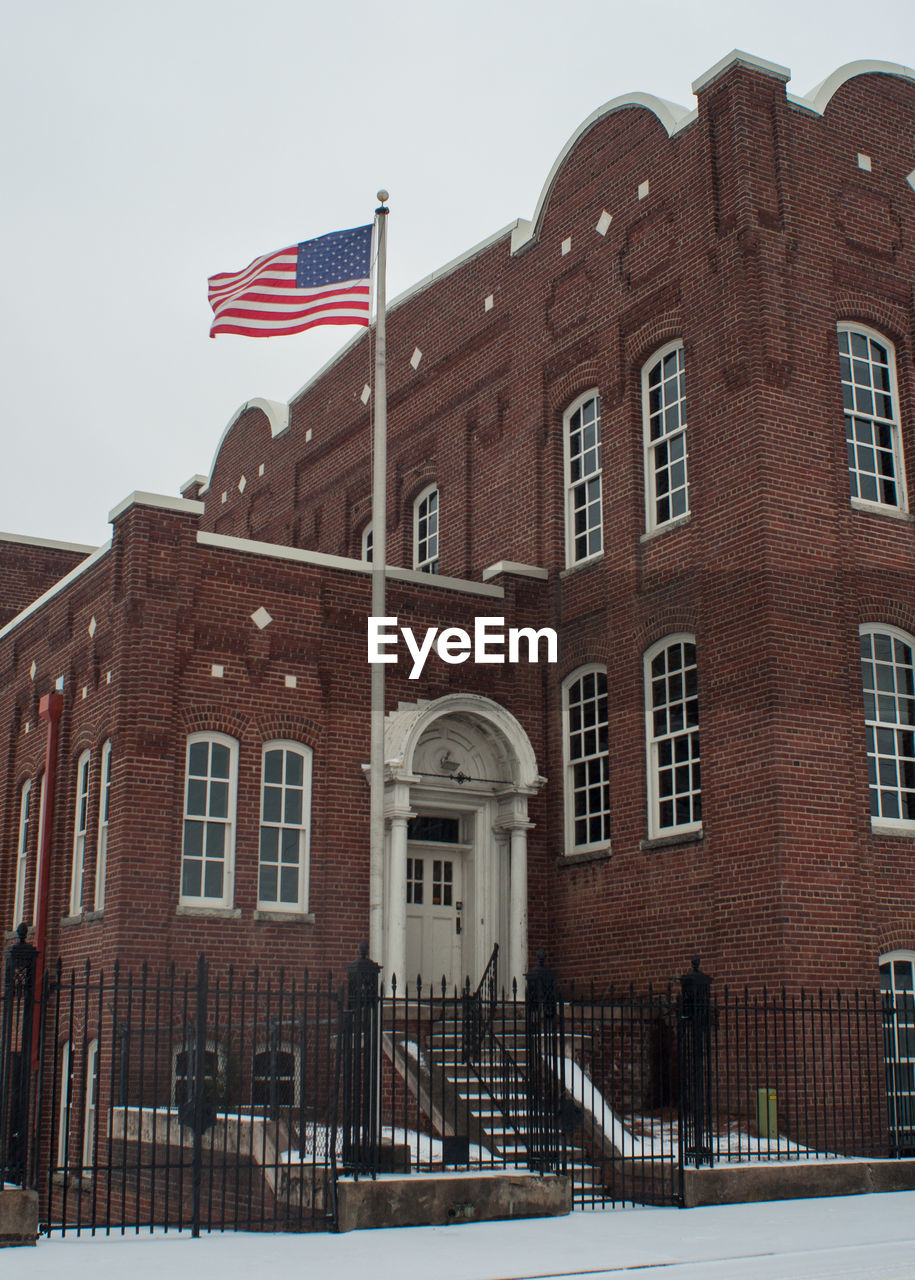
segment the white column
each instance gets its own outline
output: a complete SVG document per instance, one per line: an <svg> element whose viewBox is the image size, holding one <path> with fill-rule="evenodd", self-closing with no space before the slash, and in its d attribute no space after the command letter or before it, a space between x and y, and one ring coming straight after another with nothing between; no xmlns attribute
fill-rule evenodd
<svg viewBox="0 0 915 1280"><path fill-rule="evenodd" d="M519 993L523 993L524 987L523 975L527 967L528 936L527 875L527 831L530 824L513 826L510 830L510 900L509 923L509 972L506 985L511 985L512 978L517 981Z"/></svg>
<svg viewBox="0 0 915 1280"><path fill-rule="evenodd" d="M384 983L389 984L392 975L396 973L399 991L403 989L406 967L406 874L407 852L407 816L394 814L390 819L389 849L388 906L385 934L386 944L384 970Z"/></svg>

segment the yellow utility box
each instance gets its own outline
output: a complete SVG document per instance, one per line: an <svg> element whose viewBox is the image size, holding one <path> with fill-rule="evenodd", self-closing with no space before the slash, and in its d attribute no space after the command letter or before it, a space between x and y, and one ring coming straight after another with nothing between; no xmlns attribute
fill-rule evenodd
<svg viewBox="0 0 915 1280"><path fill-rule="evenodd" d="M777 1097L775 1089L768 1087L758 1087L757 1092L757 1125L759 1137L775 1137L778 1133L777 1108Z"/></svg>

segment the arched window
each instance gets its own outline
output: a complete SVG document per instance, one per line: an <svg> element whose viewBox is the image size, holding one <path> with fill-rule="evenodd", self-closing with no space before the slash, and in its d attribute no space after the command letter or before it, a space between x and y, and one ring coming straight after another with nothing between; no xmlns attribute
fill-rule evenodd
<svg viewBox="0 0 915 1280"><path fill-rule="evenodd" d="M258 883L258 909L306 912L308 903L309 837L312 764L312 753L309 747L291 742L268 742L263 748Z"/></svg>
<svg viewBox="0 0 915 1280"><path fill-rule="evenodd" d="M667 637L651 647L645 655L645 675L648 767L649 835L654 837L697 831L701 829L701 800L700 755L696 649L694 636L680 634Z"/></svg>
<svg viewBox="0 0 915 1280"><path fill-rule="evenodd" d="M189 1026L187 1040L173 1053L173 1104L180 1108L194 1097L196 1075L196 1036L194 1026ZM205 1097L213 1103L225 1102L226 1086L226 1054L210 1040L204 1046L201 1064Z"/></svg>
<svg viewBox="0 0 915 1280"><path fill-rule="evenodd" d="M863 326L842 324L837 328L848 460L852 500L880 506L906 509L906 497L897 404L895 360L892 344L879 334Z"/></svg>
<svg viewBox="0 0 915 1280"><path fill-rule="evenodd" d="M643 369L643 409L646 500L646 530L651 531L687 515L689 511L688 480L688 451L683 344L677 341L665 347L652 358Z"/></svg>
<svg viewBox="0 0 915 1280"><path fill-rule="evenodd" d="M83 1117L83 1135L82 1158L83 1173L91 1173L96 1162L98 1111L99 1066L99 1044L97 1039L91 1039L87 1047L85 1069L85 1093Z"/></svg>
<svg viewBox="0 0 915 1280"><path fill-rule="evenodd" d="M361 559L371 563L373 559L373 547L374 543L373 530L373 522L369 521L363 528L361 539Z"/></svg>
<svg viewBox="0 0 915 1280"><path fill-rule="evenodd" d="M430 574L437 574L439 570L439 492L436 486L430 486L419 495L414 504L414 568Z"/></svg>
<svg viewBox="0 0 915 1280"><path fill-rule="evenodd" d="M108 739L102 747L97 847L94 899L94 910L100 911L104 910L110 804L111 774L111 760L112 752L111 743Z"/></svg>
<svg viewBox="0 0 915 1280"><path fill-rule="evenodd" d="M300 1091L299 1086L298 1051L292 1047L278 1041L256 1050L253 1057L252 1072L252 1093L251 1100L254 1107L293 1106L298 1104Z"/></svg>
<svg viewBox="0 0 915 1280"><path fill-rule="evenodd" d="M592 390L575 401L564 413L564 438L566 497L566 563L569 568L602 553L602 477L600 403L598 394Z"/></svg>
<svg viewBox="0 0 915 1280"><path fill-rule="evenodd" d="M82 887L85 853L85 844L88 818L90 761L90 751L82 752L77 764L73 849L72 856L69 914L73 916L79 915L82 909Z"/></svg>
<svg viewBox="0 0 915 1280"><path fill-rule="evenodd" d="M31 780L27 780L21 787L20 794L13 914L12 926L14 930L25 920L25 899L28 862L28 848L32 786Z"/></svg>
<svg viewBox="0 0 915 1280"><path fill-rule="evenodd" d="M565 790L566 848L572 853L608 847L610 840L610 804L607 679L605 669L596 665L574 671L563 684L564 733L566 786Z"/></svg>
<svg viewBox="0 0 915 1280"><path fill-rule="evenodd" d="M915 820L915 665L913 661L913 637L891 626L868 625L860 627L860 644L864 709L869 775L871 823L899 827L910 827Z"/></svg>
<svg viewBox="0 0 915 1280"><path fill-rule="evenodd" d="M69 1040L61 1044L58 1062L59 1068L59 1090L57 1160L58 1169L67 1169L69 1161L69 1143L73 1096L73 1075L71 1055L71 1044Z"/></svg>
<svg viewBox="0 0 915 1280"><path fill-rule="evenodd" d="M189 736L187 744L185 801L180 900L182 904L227 907L232 906L234 886L234 840L238 743L234 739L218 733L197 733Z"/></svg>
<svg viewBox="0 0 915 1280"><path fill-rule="evenodd" d="M915 951L895 951L881 956L879 961L881 989L883 994L885 1058L890 1134L894 1155L909 1156L915 1154Z"/></svg>

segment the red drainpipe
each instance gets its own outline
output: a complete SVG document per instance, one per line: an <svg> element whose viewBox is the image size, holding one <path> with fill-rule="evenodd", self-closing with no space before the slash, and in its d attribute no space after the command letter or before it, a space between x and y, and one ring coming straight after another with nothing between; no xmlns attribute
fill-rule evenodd
<svg viewBox="0 0 915 1280"><path fill-rule="evenodd" d="M59 724L63 708L63 697L58 691L43 695L39 704L39 716L48 722L48 731L45 768L42 793L40 823L42 835L37 872L36 919L34 941L36 949L34 989L36 1005L32 1031L32 1068L37 1071L38 1061L41 999L46 943L51 852L54 809L54 792L58 744Z"/></svg>

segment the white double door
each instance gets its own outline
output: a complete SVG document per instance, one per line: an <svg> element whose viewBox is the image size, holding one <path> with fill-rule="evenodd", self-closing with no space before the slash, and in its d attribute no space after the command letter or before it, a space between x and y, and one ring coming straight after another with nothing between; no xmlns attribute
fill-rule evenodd
<svg viewBox="0 0 915 1280"><path fill-rule="evenodd" d="M466 850L455 844L410 840L407 847L406 914L406 970L408 983L412 987L420 975L425 990L431 984L439 990L443 976L449 989L463 984L465 923L464 894Z"/></svg>

